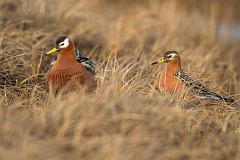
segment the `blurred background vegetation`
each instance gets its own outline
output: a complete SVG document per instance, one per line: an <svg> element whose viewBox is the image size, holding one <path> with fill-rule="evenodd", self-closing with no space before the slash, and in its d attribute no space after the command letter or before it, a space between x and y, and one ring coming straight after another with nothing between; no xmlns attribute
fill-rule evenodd
<svg viewBox="0 0 240 160"><path fill-rule="evenodd" d="M149 65L161 56L161 52L167 50L179 50L185 71L202 82L213 90L223 95L230 95L239 100L240 86L240 52L239 48L240 32L240 0L87 0L0 0L0 145L0 159L23 160L32 159L113 159L120 160L141 159L145 160L152 159L240 159L240 124L239 111L228 111L224 103L209 104L180 95L168 96L159 93L157 86L159 73L164 66L154 66ZM47 88L44 81L44 77L50 66L51 57L45 55L46 51L53 47L59 35L68 35L74 40L75 46L81 50L84 55L89 57L96 63L98 86L97 92L91 96L82 96L81 92L73 93L68 96L49 99Z"/></svg>

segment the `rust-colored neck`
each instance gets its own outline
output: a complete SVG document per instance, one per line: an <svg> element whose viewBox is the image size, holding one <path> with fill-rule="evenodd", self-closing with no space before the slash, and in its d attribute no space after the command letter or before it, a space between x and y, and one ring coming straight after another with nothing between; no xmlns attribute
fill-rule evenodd
<svg viewBox="0 0 240 160"><path fill-rule="evenodd" d="M163 71L167 72L164 74L170 75L174 75L174 73L176 73L180 68L181 70L181 62L179 56L177 59L169 62L166 66L165 70Z"/></svg>
<svg viewBox="0 0 240 160"><path fill-rule="evenodd" d="M72 42L70 40L69 44L70 45L66 48L61 49L58 56L56 63L55 61L56 65L54 66L61 66L61 68L68 68L71 64L75 64L76 62L75 48Z"/></svg>
<svg viewBox="0 0 240 160"><path fill-rule="evenodd" d="M161 72L159 82L159 87L161 91L166 92L170 91L171 93L172 91L174 92L181 89L180 84L179 86L179 82L174 76L174 75L180 68L181 70L181 62L179 57L178 59L168 62L164 70Z"/></svg>

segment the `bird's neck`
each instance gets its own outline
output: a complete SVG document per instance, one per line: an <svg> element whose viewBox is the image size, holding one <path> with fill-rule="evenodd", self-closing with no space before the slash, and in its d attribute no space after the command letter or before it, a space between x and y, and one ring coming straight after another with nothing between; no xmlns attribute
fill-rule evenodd
<svg viewBox="0 0 240 160"><path fill-rule="evenodd" d="M164 74L168 75L172 75L171 76L175 74L180 68L181 70L181 65L180 58L179 60L175 60L168 63L165 68L164 71L165 73Z"/></svg>
<svg viewBox="0 0 240 160"><path fill-rule="evenodd" d="M72 65L76 63L76 58L75 53L73 47L72 49L64 50L60 51L56 62L56 66L62 66L59 68L68 68Z"/></svg>
<svg viewBox="0 0 240 160"><path fill-rule="evenodd" d="M75 55L74 50L69 50L67 51L61 52L60 50L60 52L57 59L59 61L63 61L61 62L66 61L73 61L71 62L76 61L76 59Z"/></svg>
<svg viewBox="0 0 240 160"><path fill-rule="evenodd" d="M179 82L174 76L176 72L180 69L181 69L181 64L180 59L178 60L176 60L168 62L166 66L165 65L165 69L161 72L159 80L159 86L160 90L166 92L164 91L169 91L174 92L181 89L180 85L179 87Z"/></svg>

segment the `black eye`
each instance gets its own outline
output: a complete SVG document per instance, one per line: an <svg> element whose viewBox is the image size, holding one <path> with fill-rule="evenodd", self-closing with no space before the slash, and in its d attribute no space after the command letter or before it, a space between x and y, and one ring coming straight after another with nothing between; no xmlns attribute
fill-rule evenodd
<svg viewBox="0 0 240 160"><path fill-rule="evenodd" d="M65 43L60 43L60 46L63 46L64 44Z"/></svg>
<svg viewBox="0 0 240 160"><path fill-rule="evenodd" d="M172 56L173 55L168 55L167 58L171 58Z"/></svg>

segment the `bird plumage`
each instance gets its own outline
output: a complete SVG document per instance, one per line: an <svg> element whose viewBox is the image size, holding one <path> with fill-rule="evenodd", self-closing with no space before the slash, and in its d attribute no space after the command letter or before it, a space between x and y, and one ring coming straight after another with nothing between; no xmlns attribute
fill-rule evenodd
<svg viewBox="0 0 240 160"><path fill-rule="evenodd" d="M86 69L87 70L93 74L94 76L96 73L95 68L95 64L91 61L92 60L86 57L82 56L82 54L81 54L79 49L76 49L75 53L76 55L76 61L82 64ZM53 65L57 59L57 57L52 60L51 61L51 65Z"/></svg>
<svg viewBox="0 0 240 160"><path fill-rule="evenodd" d="M167 63L166 67L165 68L160 75L159 82L159 87L161 91L166 92L173 92L181 90L184 88L188 88L192 94L201 99L221 100L227 102L233 103L235 100L231 98L226 98L222 96L221 95L211 91L201 83L198 81L187 75L181 67L181 62L180 57L177 51L166 51L165 53L164 51L164 56L158 61L152 63L152 65L160 63Z"/></svg>
<svg viewBox="0 0 240 160"><path fill-rule="evenodd" d="M61 37L57 39L56 43L56 47L49 51L48 54L50 54L54 52L59 52L58 56L56 60L52 61L52 66L49 70L46 76L46 81L50 89L50 92L57 93L59 90L64 89L68 91L74 89L78 86L86 86L86 92L89 93L93 92L96 88L97 87L97 83L96 81L93 73L86 69L86 66L81 63L78 62L77 57L75 52L75 48L73 42L67 37ZM82 57L79 54L78 57ZM93 70L95 71L95 69L93 66Z"/></svg>
<svg viewBox="0 0 240 160"><path fill-rule="evenodd" d="M220 100L224 100L225 102L229 102L233 103L234 101L234 99L228 98L226 98L216 93L211 91L201 83L199 81L195 80L191 77L186 74L183 69L179 69L174 75L174 77L178 78L184 85L185 86L190 89L191 92L195 94L194 95L202 99L207 99Z"/></svg>

